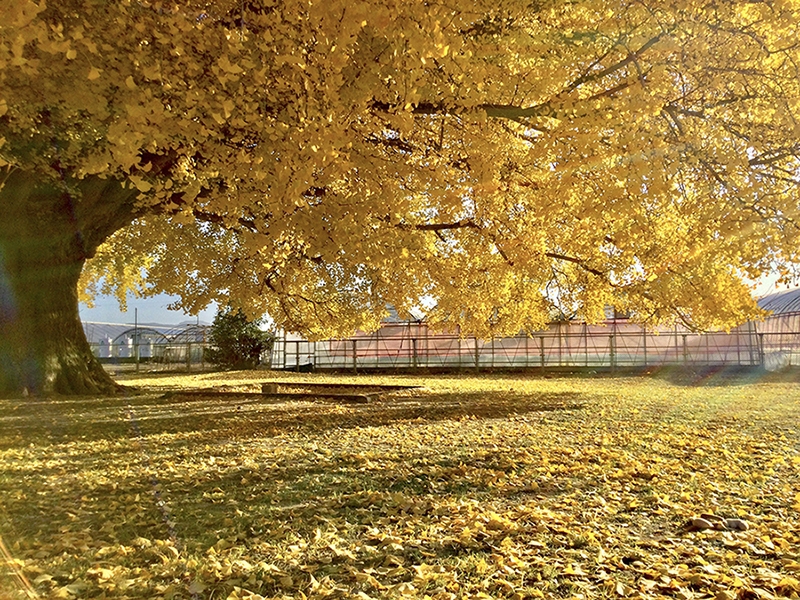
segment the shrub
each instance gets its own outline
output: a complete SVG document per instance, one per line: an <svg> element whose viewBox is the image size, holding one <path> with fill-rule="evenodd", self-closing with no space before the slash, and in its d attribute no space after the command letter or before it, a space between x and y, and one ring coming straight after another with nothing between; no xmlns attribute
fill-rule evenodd
<svg viewBox="0 0 800 600"><path fill-rule="evenodd" d="M250 322L241 310L227 307L218 312L212 325L209 340L212 346L207 348L205 358L210 362L226 369L251 369L256 367L260 364L262 355L271 353L274 340L274 334L260 329L264 322L260 319Z"/></svg>

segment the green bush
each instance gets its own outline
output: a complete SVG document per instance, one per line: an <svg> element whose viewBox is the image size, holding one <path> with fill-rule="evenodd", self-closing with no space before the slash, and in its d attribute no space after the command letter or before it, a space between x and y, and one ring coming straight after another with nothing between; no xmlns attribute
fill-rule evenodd
<svg viewBox="0 0 800 600"><path fill-rule="evenodd" d="M261 329L263 320L249 321L241 310L228 307L218 312L212 325L209 340L212 346L207 348L205 356L206 360L223 368L236 370L256 368L261 362L261 356L270 356L274 340L274 335Z"/></svg>

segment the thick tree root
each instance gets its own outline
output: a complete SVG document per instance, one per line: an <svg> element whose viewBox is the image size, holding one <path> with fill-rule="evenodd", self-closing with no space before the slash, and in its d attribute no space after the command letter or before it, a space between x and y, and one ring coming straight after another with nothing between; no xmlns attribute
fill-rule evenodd
<svg viewBox="0 0 800 600"><path fill-rule="evenodd" d="M7 370L0 374L0 397L36 397L56 395L114 395L126 389L112 380L98 362L92 357L81 359L73 355L66 357L52 358L43 361L45 368L34 369L34 374L23 374L16 370Z"/></svg>
<svg viewBox="0 0 800 600"><path fill-rule="evenodd" d="M114 395L124 388L112 380L109 376L94 359L89 364L80 369L77 365L62 366L56 378L52 391L59 394L70 395Z"/></svg>

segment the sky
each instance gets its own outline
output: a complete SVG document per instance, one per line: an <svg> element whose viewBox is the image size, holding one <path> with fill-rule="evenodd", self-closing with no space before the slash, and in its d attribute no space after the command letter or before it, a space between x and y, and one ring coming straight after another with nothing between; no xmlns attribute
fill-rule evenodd
<svg viewBox="0 0 800 600"><path fill-rule="evenodd" d="M127 302L127 311L121 311L117 299L112 296L96 296L94 308L88 308L84 303L79 304L81 321L120 324L134 324L138 310L138 323L170 325L176 325L188 322L196 323L199 315L200 324L211 324L217 311L216 306L212 306L202 311L197 315L190 315L180 310L171 310L166 307L177 298L164 294L144 299L136 298L129 294Z"/></svg>
<svg viewBox="0 0 800 600"><path fill-rule="evenodd" d="M788 288L785 286L778 286L776 282L778 278L778 274L769 274L771 275L766 275L756 282L756 286L754 292L755 297L759 297L783 291Z"/></svg>

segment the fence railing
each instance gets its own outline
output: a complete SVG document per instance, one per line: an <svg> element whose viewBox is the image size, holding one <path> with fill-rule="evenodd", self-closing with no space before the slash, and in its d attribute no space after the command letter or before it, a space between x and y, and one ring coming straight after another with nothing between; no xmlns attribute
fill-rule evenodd
<svg viewBox="0 0 800 600"><path fill-rule="evenodd" d="M626 326L621 328L572 324L568 327L554 329L538 334L485 340L444 334L433 334L410 327L406 335L366 335L343 340L311 341L278 339L273 352L272 368L295 369L307 368L355 371L381 369L430 369L565 368L615 368L677 365L708 366L764 366L771 368L800 364L800 333L759 333L752 328L741 331L707 333L703 334L677 330L656 333Z"/></svg>
<svg viewBox="0 0 800 600"><path fill-rule="evenodd" d="M207 336L207 326L191 324L178 326L138 325L86 322L84 328L94 355L107 367L116 370L204 370L211 367L205 360L205 351Z"/></svg>
<svg viewBox="0 0 800 600"><path fill-rule="evenodd" d="M205 350L207 344L199 342L167 343L163 344L131 344L124 342L115 344L101 343L90 344L93 354L98 357L101 363L113 370L132 370L151 371L174 370L207 370L214 367L205 360Z"/></svg>
<svg viewBox="0 0 800 600"><path fill-rule="evenodd" d="M280 338L276 340L271 357L264 357L264 365L279 369L360 370L393 369L480 369L617 368L677 365L762 366L771 369L800 364L800 325L799 319L779 320L773 317L762 324L749 323L729 332L696 333L678 328L654 332L624 321L613 321L603 325L569 322L552 324L548 330L539 333L483 340L451 334L433 334L424 323L412 322L387 324L375 333L358 335L348 339L313 342ZM214 367L205 361L206 333L204 328L195 327L167 332L139 327L121 332L114 340L109 336L91 345L95 354L110 368L132 370L206 370Z"/></svg>

